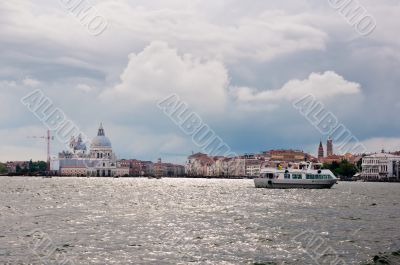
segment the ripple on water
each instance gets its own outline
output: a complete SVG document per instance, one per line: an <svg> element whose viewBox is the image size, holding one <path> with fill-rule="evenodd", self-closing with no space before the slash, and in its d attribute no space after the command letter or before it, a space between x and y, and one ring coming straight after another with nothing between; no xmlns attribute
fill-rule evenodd
<svg viewBox="0 0 400 265"><path fill-rule="evenodd" d="M0 218L0 263L9 262L13 264L26 260L37 263L44 258L55 260L54 256L48 257L39 251L28 247L30 242L26 235L33 231L39 230L47 236L56 253L64 255L79 264L161 264L213 264L283 264L310 264L312 255L316 250L312 248L312 239L322 240L323 246L329 247L335 252L322 257L328 259L335 255L350 264L360 264L371 256L373 264L384 259L395 259L398 248L392 244L400 239L399 223L400 217L398 184L341 183L330 190L275 190L255 189L251 180L166 179L159 180L137 179L56 178L49 179L25 178L0 178ZM308 237L298 236L307 231Z"/></svg>

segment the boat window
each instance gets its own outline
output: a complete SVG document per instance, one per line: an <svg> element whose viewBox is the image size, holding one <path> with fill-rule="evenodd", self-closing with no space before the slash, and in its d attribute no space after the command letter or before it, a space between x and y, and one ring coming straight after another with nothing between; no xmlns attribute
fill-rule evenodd
<svg viewBox="0 0 400 265"><path fill-rule="evenodd" d="M306 177L306 179L313 179L316 177L312 174L307 174Z"/></svg>
<svg viewBox="0 0 400 265"><path fill-rule="evenodd" d="M295 179L302 179L302 175L300 174L292 174L292 178Z"/></svg>
<svg viewBox="0 0 400 265"><path fill-rule="evenodd" d="M289 173L285 173L284 176L285 179L290 179L290 174Z"/></svg>

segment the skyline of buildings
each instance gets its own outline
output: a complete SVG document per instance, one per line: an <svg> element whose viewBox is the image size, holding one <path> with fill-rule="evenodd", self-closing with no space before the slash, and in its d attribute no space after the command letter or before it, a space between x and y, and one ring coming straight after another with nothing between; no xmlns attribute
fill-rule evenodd
<svg viewBox="0 0 400 265"><path fill-rule="evenodd" d="M76 138L72 137L69 146L69 150L65 150L59 153L58 158L51 159L50 171L55 175L66 176L110 177L135 176L150 176L163 177L182 176L185 174L183 165L175 165L171 163L162 163L161 157L156 163L149 161L144 161L133 159L117 159L116 155L113 151L110 139L105 135L105 131L101 122L98 131L97 136L93 138L90 144L89 150L80 135Z"/></svg>
<svg viewBox="0 0 400 265"><path fill-rule="evenodd" d="M102 124L99 125L97 136L91 141L89 149L83 142L81 136L70 138L69 150L65 150L59 153L58 158L52 158L50 167L52 174L63 176L118 177L122 176L139 177L147 176L158 177L246 177L251 178L259 175L262 167L275 167L279 165L283 167L292 167L301 162L306 161L320 162L326 164L339 163L344 160L355 166L361 161L362 169L356 176L368 181L378 181L384 179L400 179L400 152L391 154L383 151L379 154L352 154L348 153L341 155L334 154L334 142L329 136L326 142L326 154L321 140L318 146L318 158L301 150L289 149L274 149L254 154L245 154L234 157L212 156L199 152L188 156L186 163L182 165L163 162L160 157L156 162L133 159L118 159L112 148L111 141L106 135ZM9 173L16 173L17 168L27 168L30 161L8 161L6 166Z"/></svg>

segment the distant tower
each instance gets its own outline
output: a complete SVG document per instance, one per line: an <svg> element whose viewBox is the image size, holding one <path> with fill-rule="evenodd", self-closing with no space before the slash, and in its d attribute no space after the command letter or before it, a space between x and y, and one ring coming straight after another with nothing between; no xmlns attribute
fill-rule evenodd
<svg viewBox="0 0 400 265"><path fill-rule="evenodd" d="M333 141L330 136L327 141L327 155L328 157L333 155Z"/></svg>
<svg viewBox="0 0 400 265"><path fill-rule="evenodd" d="M320 144L318 150L318 159L320 159L324 157L324 149L322 143L322 141L320 141Z"/></svg>

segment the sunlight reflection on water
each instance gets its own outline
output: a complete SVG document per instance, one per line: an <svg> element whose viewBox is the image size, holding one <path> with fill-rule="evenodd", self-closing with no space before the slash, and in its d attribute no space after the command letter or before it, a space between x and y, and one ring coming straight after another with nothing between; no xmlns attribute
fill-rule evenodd
<svg viewBox="0 0 400 265"><path fill-rule="evenodd" d="M62 253L76 264L245 264L273 262L270 264L311 264L311 259L299 242L291 240L304 230L312 230L348 264L356 264L369 259L380 252L395 251L400 238L400 193L398 184L370 183L340 183L330 190L277 190L255 189L252 180L164 179L160 180L142 179L58 178L49 179L35 178L6 178L0 177L0 263L21 264L40 264L44 256L33 251L28 246L31 230L40 229L50 238L56 253Z"/></svg>

